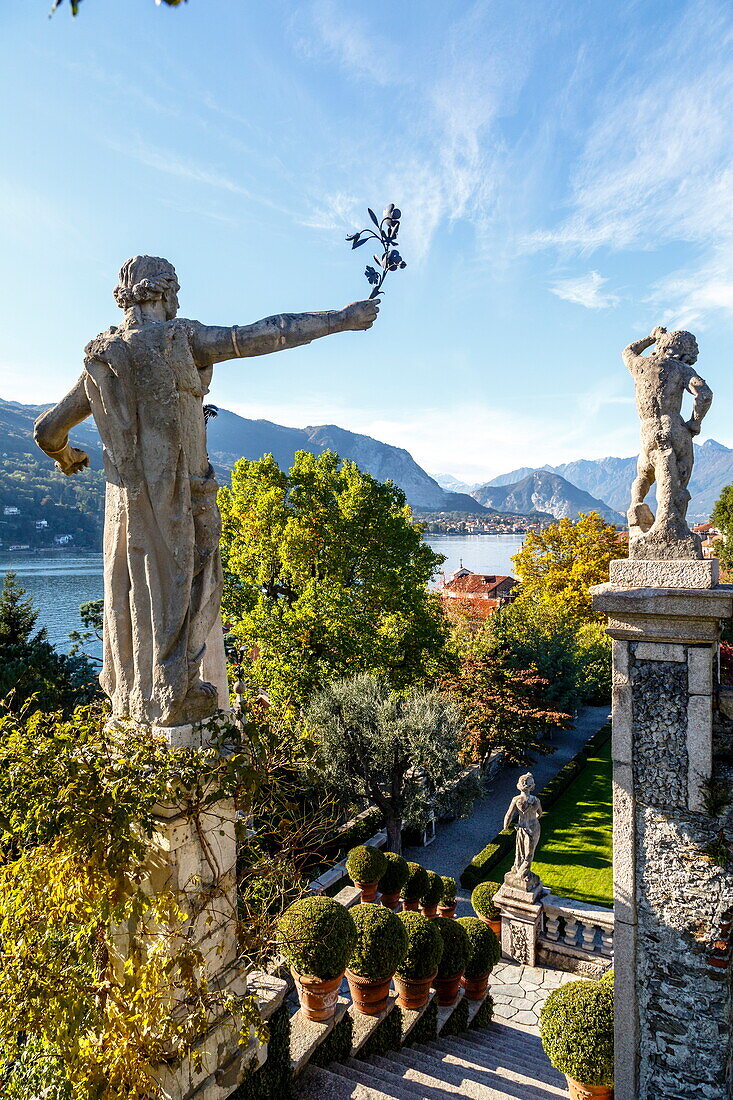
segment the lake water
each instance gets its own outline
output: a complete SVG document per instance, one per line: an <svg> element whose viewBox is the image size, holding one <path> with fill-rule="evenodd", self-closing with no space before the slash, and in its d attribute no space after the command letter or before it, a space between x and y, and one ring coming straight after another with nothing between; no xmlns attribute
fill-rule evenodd
<svg viewBox="0 0 733 1100"><path fill-rule="evenodd" d="M27 591L40 611L38 625L46 626L50 642L65 651L69 646L68 636L71 630L80 630L79 606L87 601L103 598L102 555L59 550L38 552L0 552L0 579L9 571L16 572L18 580ZM512 574L511 557L522 547L523 535L502 535L466 536L431 535L427 540L433 549L447 558L443 568L447 575L459 568L460 563L476 572ZM87 646L88 652L100 656L100 647L93 638Z"/></svg>

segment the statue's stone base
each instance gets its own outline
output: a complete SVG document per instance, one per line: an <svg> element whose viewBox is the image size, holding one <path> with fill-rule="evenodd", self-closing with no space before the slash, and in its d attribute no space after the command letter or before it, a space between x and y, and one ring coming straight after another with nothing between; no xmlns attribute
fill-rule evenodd
<svg viewBox="0 0 733 1100"><path fill-rule="evenodd" d="M610 584L626 587L673 588L703 590L715 588L719 581L719 562L717 558L705 560L685 559L666 560L648 559L643 560L630 558L611 561L610 566Z"/></svg>
<svg viewBox="0 0 733 1100"><path fill-rule="evenodd" d="M656 536L650 533L635 533L635 529L630 529L629 546L629 558L639 560L656 560L703 559L702 544L699 536L690 532L680 536L660 534Z"/></svg>
<svg viewBox="0 0 733 1100"><path fill-rule="evenodd" d="M544 889L537 875L532 872L526 880L510 870L505 876L504 882L493 899L494 903L501 912L502 929L501 934L502 953L522 964L533 966L537 964L538 941L541 929L542 907L540 902Z"/></svg>

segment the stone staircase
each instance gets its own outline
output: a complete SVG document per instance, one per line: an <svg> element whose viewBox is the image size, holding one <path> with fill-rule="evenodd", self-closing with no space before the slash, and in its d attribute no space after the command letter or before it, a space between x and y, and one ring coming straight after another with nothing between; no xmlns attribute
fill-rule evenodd
<svg viewBox="0 0 733 1100"><path fill-rule="evenodd" d="M504 1021L492 1023L489 1027L466 1032L425 1044L417 1044L383 1056L369 1056L363 1060L351 1059L344 1064L331 1063L326 1070L309 1066L297 1081L294 1094L297 1100L455 1100L460 1097L472 1100L552 1100L569 1097L564 1077L551 1066L545 1055L536 1031L515 1023Z"/></svg>

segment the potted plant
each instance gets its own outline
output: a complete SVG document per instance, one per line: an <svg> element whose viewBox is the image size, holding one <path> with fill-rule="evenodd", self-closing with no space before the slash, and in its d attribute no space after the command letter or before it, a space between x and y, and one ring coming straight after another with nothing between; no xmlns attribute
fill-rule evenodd
<svg viewBox="0 0 733 1100"><path fill-rule="evenodd" d="M457 884L455 879L450 877L442 876L443 890L443 895L438 907L438 915L447 918L454 918L457 904L456 896L457 892Z"/></svg>
<svg viewBox="0 0 733 1100"><path fill-rule="evenodd" d="M349 911L331 898L316 896L301 899L289 907L279 919L277 928L279 945L291 969L298 991L302 1011L307 1020L326 1021L333 1017L338 999L338 991L357 936L355 924Z"/></svg>
<svg viewBox="0 0 733 1100"><path fill-rule="evenodd" d="M443 941L434 921L429 921L418 912L407 911L399 914L398 918L403 924L407 934L408 944L407 953L397 968L394 977L395 988L398 994L397 1003L403 1008L416 1010L424 1007L429 997L431 986L436 976L443 951Z"/></svg>
<svg viewBox="0 0 733 1100"><path fill-rule="evenodd" d="M491 881L487 881L476 886L471 895L471 903L478 917L488 924L499 938L501 937L501 912L492 900L499 889L499 884Z"/></svg>
<svg viewBox="0 0 733 1100"><path fill-rule="evenodd" d="M420 899L420 906L422 914L428 918L434 918L437 914L437 907L443 896L443 880L436 872L429 870L426 872L428 880L428 884Z"/></svg>
<svg viewBox="0 0 733 1100"><path fill-rule="evenodd" d="M566 1076L571 1097L575 1100L588 1100L592 1098L611 1100L613 1092L614 1052L613 1046L614 1028L614 999L612 982L582 980L564 985L550 994L540 1012L540 1036L544 1050L553 1066Z"/></svg>
<svg viewBox="0 0 733 1100"><path fill-rule="evenodd" d="M381 904L392 910L396 909L399 903L401 890L409 877L410 871L406 860L401 856L393 852L385 852L384 855L388 866L378 882L378 888L381 894Z"/></svg>
<svg viewBox="0 0 733 1100"><path fill-rule="evenodd" d="M420 899L428 885L428 874L418 863L408 861L409 875L401 890L401 896L403 900L403 908L407 911L418 911Z"/></svg>
<svg viewBox="0 0 733 1100"><path fill-rule="evenodd" d="M360 845L350 850L347 855L346 864L346 869L355 886L361 890L361 901L366 902L372 902L376 900L377 884L387 868L387 861L384 854L378 849L370 845Z"/></svg>
<svg viewBox="0 0 733 1100"><path fill-rule="evenodd" d="M372 1016L379 1015L387 1006L391 981L396 969L402 962L408 950L408 936L404 925L398 916L381 906L359 905L352 911L357 937L347 965L346 974L354 1005L359 1012Z"/></svg>
<svg viewBox="0 0 733 1100"><path fill-rule="evenodd" d="M501 950L497 936L485 922L476 917L459 917L457 923L466 931L469 942L469 955L462 982L465 995L471 1001L482 1000L486 997L490 973L501 957Z"/></svg>
<svg viewBox="0 0 733 1100"><path fill-rule="evenodd" d="M443 952L433 984L437 994L438 1006L453 1006L458 996L462 979L469 958L470 950L469 938L466 931L458 921L437 917L431 923L436 925L443 941Z"/></svg>

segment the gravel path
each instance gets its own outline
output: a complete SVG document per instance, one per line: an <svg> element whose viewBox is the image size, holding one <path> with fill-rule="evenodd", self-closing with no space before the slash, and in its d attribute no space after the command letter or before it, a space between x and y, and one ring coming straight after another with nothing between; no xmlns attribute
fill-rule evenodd
<svg viewBox="0 0 733 1100"><path fill-rule="evenodd" d="M491 782L485 797L475 803L472 817L439 826L436 839L429 847L407 848L403 853L406 859L416 861L426 868L459 880L461 873L470 861L502 828L504 814L516 792L516 784L519 776L530 769L535 779L537 790L541 790L580 749L585 742L611 717L608 707L581 707L574 726L567 730L555 730L553 738L555 752L546 756L539 756L531 766L503 768ZM457 915L473 915L468 892L459 885Z"/></svg>

